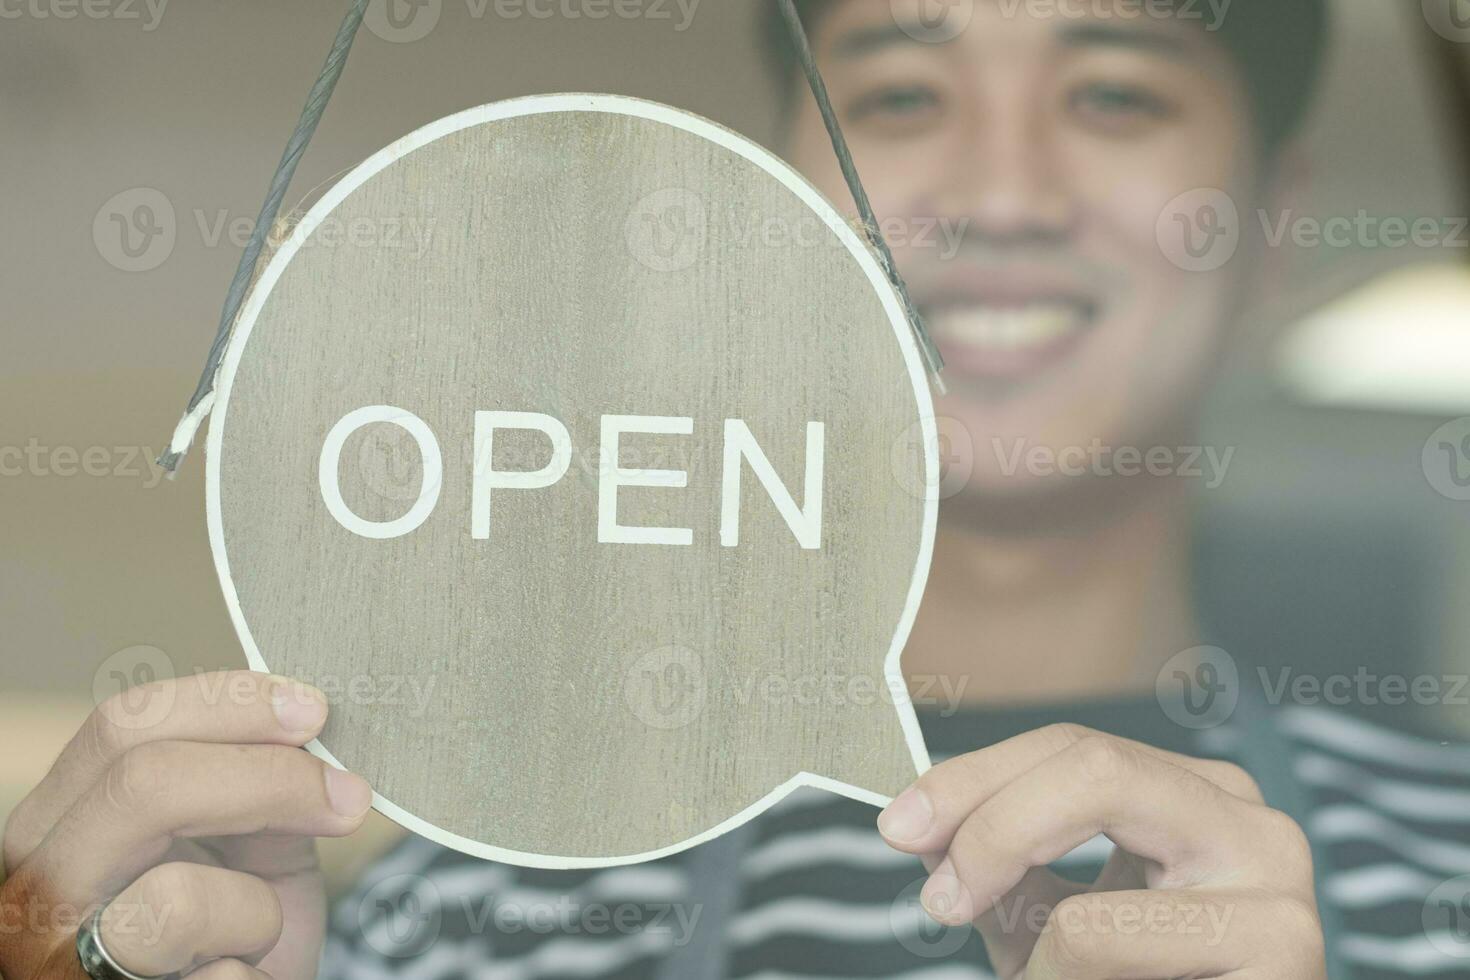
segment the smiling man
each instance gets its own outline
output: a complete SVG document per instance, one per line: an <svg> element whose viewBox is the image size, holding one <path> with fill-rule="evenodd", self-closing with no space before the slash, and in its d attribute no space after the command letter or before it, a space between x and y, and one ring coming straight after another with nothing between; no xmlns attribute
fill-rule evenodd
<svg viewBox="0 0 1470 980"><path fill-rule="evenodd" d="M193 677L164 685L175 710L157 731L123 731L101 707L6 826L6 901L14 906L97 883L104 850L152 866L108 907L183 910L140 940L114 917L100 921L110 951L138 975L206 963L192 977L311 977L338 977L827 977L1364 980L1461 977L1470 942L1451 927L1470 885L1470 751L1381 730L1324 709L1264 710L1260 692L1232 682L1191 595L1190 496L1224 478L1229 452L1196 444L1195 423L1204 393L1252 298L1270 283L1256 242L1231 235L1228 214L1270 201L1314 83L1326 33L1325 0L1050 0L808 0L798 3L858 167L907 281L947 361L948 394L938 402L948 467L930 584L904 660L936 765L874 820L870 807L816 792L798 795L720 840L663 862L592 872L535 872L480 862L413 837L376 866L328 921L310 837L351 834L369 809L368 786L295 750L323 729L326 699L256 674L239 675L263 697L210 706ZM817 110L804 89L774 3L769 5L766 38L785 94L782 151L834 201L848 196ZM43 938L1 947L7 976L78 976L75 949Z"/></svg>
<svg viewBox="0 0 1470 980"><path fill-rule="evenodd" d="M1260 245L1232 231L1228 211L1270 204L1317 77L1328 25L1323 0L1098 2L810 0L798 4L846 138L904 277L946 359L948 394L937 403L946 467L934 570L904 661L936 766L872 823L866 807L825 797L794 797L749 828L673 862L593 876L495 870L413 843L387 866L515 909L566 894L583 916L537 941L487 930L457 911L432 921L458 955L517 976L1100 978L1220 977L1289 980L1450 977L1461 963L1425 911L1469 869L1470 817L1455 807L1470 787L1470 752L1411 740L1325 711L1264 712L1260 692L1227 683L1191 591L1191 496L1224 480L1234 449L1197 445L1196 414L1249 303L1271 280ZM807 91L774 3L764 33L785 94L781 150L834 201L851 202L816 106ZM392 912L354 920L362 896L346 904L326 961L346 977L383 952L382 930L403 920ZM654 907L665 900L700 913L685 929L586 930L593 910ZM451 953L426 951L388 971L403 976L452 975Z"/></svg>
<svg viewBox="0 0 1470 980"><path fill-rule="evenodd" d="M1217 32L1156 2L1149 18L1062 14L1063 5L996 2L944 5L949 23L904 18L905 3L806 4L823 70L876 211L887 220L962 219L967 234L957 255L895 242L896 258L948 363L941 427L952 457L933 584L905 666L921 673L979 672L992 698L1048 699L1149 685L1161 659L1199 642L1188 600L1186 517L1193 454L1224 466L1226 449L1192 446L1195 411L1236 316L1253 289L1250 254L1206 274L1181 268L1160 244L1161 214L1208 188L1245 203L1269 196L1276 157L1307 99L1322 34L1322 9L1316 3L1240 4ZM813 104L793 94L788 124L789 156L829 194L840 199L845 189ZM1047 650L1047 673L1014 651ZM979 652L965 640L981 622L989 640ZM1174 465L1144 467L1164 450Z"/></svg>

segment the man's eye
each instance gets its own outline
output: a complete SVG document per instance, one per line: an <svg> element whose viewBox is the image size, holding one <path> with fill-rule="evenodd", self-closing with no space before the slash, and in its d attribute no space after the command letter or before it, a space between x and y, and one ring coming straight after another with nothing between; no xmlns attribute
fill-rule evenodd
<svg viewBox="0 0 1470 980"><path fill-rule="evenodd" d="M1113 123L1136 123L1151 120L1168 119L1174 112L1173 104L1145 88L1129 85L1097 83L1085 86L1074 92L1071 98L1072 107L1078 112Z"/></svg>
<svg viewBox="0 0 1470 980"><path fill-rule="evenodd" d="M917 86L883 88L854 100L849 110L849 115L854 122L887 120L892 121L912 121L937 109L940 101L938 95L929 88Z"/></svg>

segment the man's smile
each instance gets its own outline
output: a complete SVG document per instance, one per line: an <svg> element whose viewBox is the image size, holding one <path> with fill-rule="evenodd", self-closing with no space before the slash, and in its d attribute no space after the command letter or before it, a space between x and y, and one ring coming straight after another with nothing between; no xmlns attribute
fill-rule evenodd
<svg viewBox="0 0 1470 980"><path fill-rule="evenodd" d="M1101 290L1077 276L1038 267L998 269L951 269L941 281L922 291L925 319L953 372L979 380L1019 381L1068 358L1098 322L1103 303Z"/></svg>

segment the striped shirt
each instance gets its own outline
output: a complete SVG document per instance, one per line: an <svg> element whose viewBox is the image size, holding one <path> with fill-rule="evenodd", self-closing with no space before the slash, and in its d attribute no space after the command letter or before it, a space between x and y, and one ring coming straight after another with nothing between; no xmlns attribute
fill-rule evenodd
<svg viewBox="0 0 1470 980"><path fill-rule="evenodd" d="M892 850L876 835L873 808L814 790L802 789L742 829L729 909L709 925L709 904L697 882L700 849L644 865L574 872L527 870L481 861L412 837L381 861L333 912L321 976L354 980L376 978L534 980L538 978L650 978L674 975L667 961L700 937L723 963L716 975L746 979L902 977L917 980L983 980L993 978L983 944L972 928L939 928L917 904L925 872L914 858ZM1275 713L1285 765L1306 803L1300 818L1315 846L1320 906L1332 921L1338 980L1443 980L1470 977L1470 747L1425 741L1322 707L1290 707ZM1228 725L1196 732L1170 723L1155 701L1082 705L1065 712L1066 720L1200 757L1240 759L1241 731ZM1058 719L1033 712L982 712L920 717L935 759L965 752ZM1102 869L1112 845L1098 837L1054 866L1064 877L1088 881Z"/></svg>

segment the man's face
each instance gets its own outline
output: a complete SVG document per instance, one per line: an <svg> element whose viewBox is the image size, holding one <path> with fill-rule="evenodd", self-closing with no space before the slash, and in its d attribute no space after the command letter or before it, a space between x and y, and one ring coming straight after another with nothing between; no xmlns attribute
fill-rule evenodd
<svg viewBox="0 0 1470 980"><path fill-rule="evenodd" d="M968 28L940 43L925 25L903 21L904 1L839 0L816 22L811 39L859 170L898 263L947 362L948 395L938 403L945 452L969 476L963 496L992 503L1074 497L1097 482L1016 464L1016 448L1087 449L1149 448L1187 433L1227 324L1246 291L1244 255L1213 271L1185 271L1161 246L1161 216L1177 196L1206 187L1226 191L1245 213L1256 196L1257 154L1242 80L1223 45L1196 20L1098 17L1091 4L1032 5L1020 0L976 0ZM850 201L814 103L802 93L788 148L793 161L833 200ZM1165 217L1163 232L1184 232Z"/></svg>

